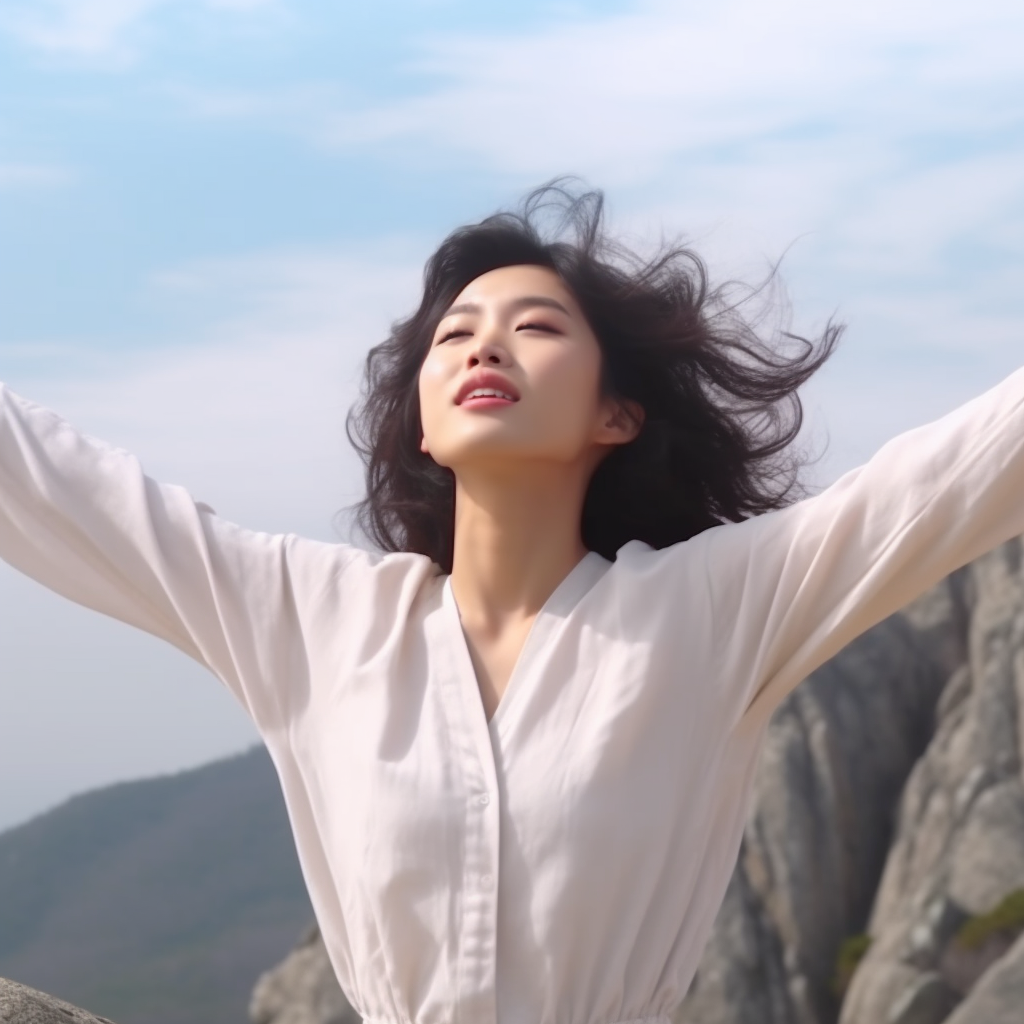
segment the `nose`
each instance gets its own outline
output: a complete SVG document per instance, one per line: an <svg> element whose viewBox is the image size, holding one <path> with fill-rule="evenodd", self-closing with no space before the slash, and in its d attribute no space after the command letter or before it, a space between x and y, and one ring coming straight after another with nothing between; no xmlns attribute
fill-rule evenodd
<svg viewBox="0 0 1024 1024"><path fill-rule="evenodd" d="M506 366L511 364L511 357L500 335L500 331L496 327L489 330L481 331L477 336L476 344L469 349L467 356L468 366L472 368L482 364L497 366Z"/></svg>

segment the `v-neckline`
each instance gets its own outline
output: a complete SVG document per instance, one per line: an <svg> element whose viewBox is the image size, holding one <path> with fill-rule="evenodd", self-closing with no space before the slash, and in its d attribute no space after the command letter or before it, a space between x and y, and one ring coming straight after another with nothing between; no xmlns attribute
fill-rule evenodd
<svg viewBox="0 0 1024 1024"><path fill-rule="evenodd" d="M452 590L450 574L445 579L442 592L442 599L450 624L453 644L459 661L458 672L464 696L474 706L474 717L478 717L489 732L494 733L508 715L508 707L515 701L517 692L522 689L522 680L541 645L556 621L570 612L608 567L610 563L595 551L588 551L555 588L538 611L528 630L502 695L491 718L487 719L483 699L456 601Z"/></svg>

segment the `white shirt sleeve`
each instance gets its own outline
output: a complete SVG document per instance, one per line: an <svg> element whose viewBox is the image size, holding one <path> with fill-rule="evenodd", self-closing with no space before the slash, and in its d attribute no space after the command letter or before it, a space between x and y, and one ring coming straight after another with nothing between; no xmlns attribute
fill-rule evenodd
<svg viewBox="0 0 1024 1024"><path fill-rule="evenodd" d="M160 484L147 477L132 455L79 433L54 414L16 395L0 383L0 558L47 587L79 603L162 637L210 669L227 684L260 726L272 727L288 718L281 705L285 688L301 691L308 660L303 632L304 610L356 549L244 530L220 518L181 487Z"/></svg>
<svg viewBox="0 0 1024 1024"><path fill-rule="evenodd" d="M899 609L954 570L1024 531L1024 368L989 391L929 425L904 433L885 445L867 464L850 472L817 496L742 523L720 526L696 538L704 547L721 685L727 685L737 714L762 722L790 690L854 638Z"/></svg>

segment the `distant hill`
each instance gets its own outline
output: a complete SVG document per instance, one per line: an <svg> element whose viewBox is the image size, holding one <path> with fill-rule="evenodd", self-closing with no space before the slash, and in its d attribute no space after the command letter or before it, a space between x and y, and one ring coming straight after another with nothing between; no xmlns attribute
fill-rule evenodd
<svg viewBox="0 0 1024 1024"><path fill-rule="evenodd" d="M283 956L312 918L276 776L266 751L260 749L176 775L112 786L76 797L52 811L0 835L0 974L53 994L123 1024L245 1024L252 986L260 973Z"/></svg>

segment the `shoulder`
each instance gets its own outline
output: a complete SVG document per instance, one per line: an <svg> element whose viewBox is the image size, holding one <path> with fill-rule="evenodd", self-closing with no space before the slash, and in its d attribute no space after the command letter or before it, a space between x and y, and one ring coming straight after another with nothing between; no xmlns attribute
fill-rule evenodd
<svg viewBox="0 0 1024 1024"><path fill-rule="evenodd" d="M654 622L660 618L662 612L670 614L684 603L691 607L703 603L707 589L707 531L693 538L661 548L654 548L641 540L631 540L619 548L602 581L602 589L608 600L614 601L631 615L639 614Z"/></svg>
<svg viewBox="0 0 1024 1024"><path fill-rule="evenodd" d="M291 575L307 587L323 592L331 592L352 600L369 600L391 596L398 601L404 592L417 591L432 581L443 580L440 567L425 555L409 552L383 552L366 549L350 543L332 543L313 540L289 534L284 540Z"/></svg>
<svg viewBox="0 0 1024 1024"><path fill-rule="evenodd" d="M658 549L640 540L631 540L619 548L611 568L614 576L621 584L647 584L666 583L696 574L704 574L708 548L712 540L712 535L721 536L721 532L729 527L716 527L685 540Z"/></svg>

